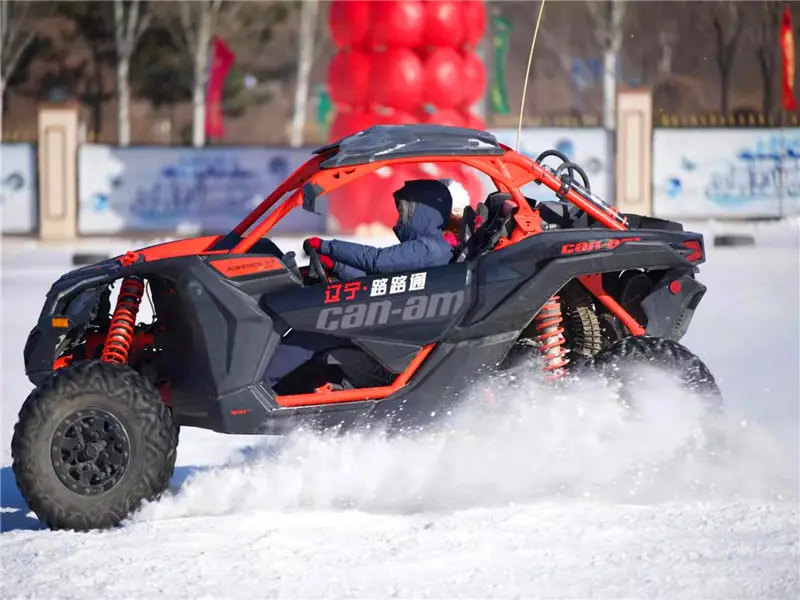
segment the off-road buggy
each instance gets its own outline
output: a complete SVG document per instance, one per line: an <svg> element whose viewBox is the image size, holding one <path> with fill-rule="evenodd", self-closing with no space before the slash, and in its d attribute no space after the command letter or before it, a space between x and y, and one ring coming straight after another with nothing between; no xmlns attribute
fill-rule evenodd
<svg viewBox="0 0 800 600"><path fill-rule="evenodd" d="M69 272L53 284L23 352L27 376L37 386L22 406L12 443L14 473L29 507L51 528L89 529L116 525L144 500L157 497L167 486L173 471L180 425L238 434L281 434L299 426L347 429L376 422L393 429L420 427L448 410L480 374L512 369L536 352L547 379L558 380L577 368L601 369L624 363L659 361L701 392L717 395L716 383L702 362L679 343L706 288L694 278L704 255L703 237L671 221L619 212L592 194L586 172L556 151L546 151L534 161L501 144L488 132L437 126L376 126L321 148L228 234L180 240L148 247ZM299 267L293 253L285 253L265 235L293 208L314 211L321 196L388 165L456 161L484 172L497 187L482 203L464 210L460 244L450 265L404 273L386 273L348 282L331 281L312 248L309 267ZM277 347L298 332L336 338L340 345L316 357L270 389L261 380ZM533 181L556 192L557 201L541 202L524 196L520 188ZM137 323L137 312L147 288L155 309L153 323ZM564 161L556 170L542 165L549 156ZM118 295L112 310L111 291L117 284Z"/></svg>

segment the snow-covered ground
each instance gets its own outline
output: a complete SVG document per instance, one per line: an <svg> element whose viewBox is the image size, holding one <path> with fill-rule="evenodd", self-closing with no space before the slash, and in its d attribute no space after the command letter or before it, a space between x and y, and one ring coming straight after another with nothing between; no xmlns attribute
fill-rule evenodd
<svg viewBox="0 0 800 600"><path fill-rule="evenodd" d="M536 384L515 395L509 412L489 417L477 407L466 407L454 432L410 440L386 440L375 434L338 438L300 434L283 441L183 430L173 495L145 508L123 527L111 532L81 534L45 531L25 507L13 481L9 445L17 410L31 388L23 373L22 348L51 280L70 267L69 254L59 247L33 252L23 244L4 242L2 265L2 450L0 454L0 533L1 597L94 598L415 597L800 598L798 482L798 404L800 396L800 286L797 222L788 226L758 226L756 246L740 249L711 248L699 278L710 288L683 343L699 354L716 374L726 398L729 454L713 459L679 453L693 432L696 403L665 383L646 390L640 398L647 410L639 423L623 422L612 391L585 381L567 396L546 400ZM110 251L124 251L131 244L115 240Z"/></svg>

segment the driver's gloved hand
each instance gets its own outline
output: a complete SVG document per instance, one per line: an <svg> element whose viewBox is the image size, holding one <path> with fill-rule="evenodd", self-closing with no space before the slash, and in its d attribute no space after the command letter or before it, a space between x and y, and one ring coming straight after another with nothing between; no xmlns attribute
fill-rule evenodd
<svg viewBox="0 0 800 600"><path fill-rule="evenodd" d="M304 240L304 247L307 245L315 250L320 254L322 242L321 238L317 237L311 237L313 238L308 238Z"/></svg>
<svg viewBox="0 0 800 600"><path fill-rule="evenodd" d="M315 249L323 267L329 274L334 272L335 263L330 256L323 254L322 247L322 240L318 237L304 239L304 248L307 254L309 249Z"/></svg>
<svg viewBox="0 0 800 600"><path fill-rule="evenodd" d="M329 272L333 272L335 265L334 261L330 257L326 255L320 254L320 261L325 270Z"/></svg>

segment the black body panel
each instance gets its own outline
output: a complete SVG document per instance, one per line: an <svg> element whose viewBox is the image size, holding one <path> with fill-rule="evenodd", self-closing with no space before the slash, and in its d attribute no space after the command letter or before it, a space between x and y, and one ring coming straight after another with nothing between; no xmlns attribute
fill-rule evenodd
<svg viewBox="0 0 800 600"><path fill-rule="evenodd" d="M171 383L173 411L177 422L215 428L227 415L220 414L224 403L218 401L260 381L272 353L280 338L274 330L271 318L260 309L256 300L199 258L190 257L183 259L171 259L169 268L159 268L158 278L152 283L156 305L161 319L167 324L169 335L164 336L164 352ZM250 284L258 284L257 294L297 285L288 270L265 272L261 279ZM235 409L253 409L258 406L249 404Z"/></svg>
<svg viewBox="0 0 800 600"><path fill-rule="evenodd" d="M408 157L463 156L477 155L492 156L502 156L504 152L494 135L484 131L470 129L421 124L419 125L377 125L315 150L314 154L322 154L336 150L333 155L322 162L322 168L333 168Z"/></svg>
<svg viewBox="0 0 800 600"><path fill-rule="evenodd" d="M170 335L164 336L167 359L171 361L172 375L187 383L189 395L203 388L203 395L213 397L254 381L256 368L241 359L254 351L261 357L272 329L271 318L258 308L254 296L290 288L299 289L303 284L286 268L262 272L256 279L250 275L227 279L208 263L218 259L255 258L249 255L189 256L148 262L140 261L125 267L113 259L96 266L72 271L55 282L48 293L37 327L30 333L25 352L26 374L36 384L52 371L59 336L64 335L64 330L53 330L50 321L52 316L60 316L74 304L77 296L87 294L80 304L96 306L101 293L115 280L135 275L146 276L150 282L161 319L169 323ZM78 317L70 315L70 327L74 329L88 322L92 316L83 308ZM176 385L176 392L179 405L182 385ZM200 367L204 372L195 379L194 372ZM213 379L208 379L209 369L213 369ZM89 272L91 276L84 279L79 275ZM236 373L236 369L244 369L244 373ZM201 387L211 381L211 387Z"/></svg>
<svg viewBox="0 0 800 600"><path fill-rule="evenodd" d="M473 291L471 270L463 263L414 271L393 273L385 276L371 276L349 282L312 286L264 296L263 303L273 316L295 330L331 335L342 339L386 341L419 347L440 340L443 332L456 323L470 304ZM373 343L372 350L380 355L379 345Z"/></svg>
<svg viewBox="0 0 800 600"><path fill-rule="evenodd" d="M376 360L382 364L382 366L392 373L399 374L405 370L421 348L421 345L413 345L396 342L389 342L381 340L364 339L354 340L355 345L362 349Z"/></svg>
<svg viewBox="0 0 800 600"><path fill-rule="evenodd" d="M27 377L35 385L39 385L44 378L51 373L59 344L68 333L90 321L101 295L112 281L119 277L123 268L117 259L109 259L98 263L73 270L63 275L52 285L45 298L37 324L30 332L24 351L24 360ZM54 329L50 320L55 316L66 316L69 321L69 329Z"/></svg>
<svg viewBox="0 0 800 600"><path fill-rule="evenodd" d="M227 277L211 265L212 261L242 258L255 259L260 255L199 255L136 263L124 268L116 259L69 273L55 283L25 349L26 372L34 383L51 372L60 331L51 330L49 318L70 310L70 324L76 328L92 319L91 309L111 282L134 274L149 278L160 322L167 326L162 345L171 387L175 422L230 433L282 433L306 422L320 427L351 426L375 420L403 427L431 422L432 414L443 415L483 373L501 362L540 307L570 280L579 275L649 268L669 273L644 302L649 333L681 337L705 288L692 277L697 263L686 259L693 250L684 246L687 241L703 241L700 235L671 229L618 231L593 228L544 232L465 263L328 285L303 286L291 256L271 270L247 271L243 276ZM273 392L260 382L281 337L293 330L329 335L360 348L394 375L403 372L423 345L438 344L406 386L385 399L295 408L280 408ZM676 294L666 286L677 278L682 287ZM393 279L399 280L393 293Z"/></svg>
<svg viewBox="0 0 800 600"><path fill-rule="evenodd" d="M520 332L545 302L570 280L580 275L616 271L635 268L654 269L684 269L690 273L695 268L678 249L684 241L698 239L695 234L640 231L634 232L616 232L608 230L576 230L559 232L547 232L525 239L518 243L480 257L477 262L478 298L460 325L452 330L446 339L453 340L469 339L505 332ZM580 254L562 254L562 249L587 240L618 240L633 237L639 238L643 241L625 241L612 250L590 251Z"/></svg>
<svg viewBox="0 0 800 600"><path fill-rule="evenodd" d="M647 324L646 331L648 335L667 338L680 341L687 331L694 314L694 312L705 293L707 288L690 275L677 272L670 272L642 302L642 307L647 317ZM680 289L676 291L669 289L676 281Z"/></svg>
<svg viewBox="0 0 800 600"><path fill-rule="evenodd" d="M679 222L648 216L639 215L630 213L621 213L627 219L629 229L648 229L659 230L680 231L684 230L683 225Z"/></svg>

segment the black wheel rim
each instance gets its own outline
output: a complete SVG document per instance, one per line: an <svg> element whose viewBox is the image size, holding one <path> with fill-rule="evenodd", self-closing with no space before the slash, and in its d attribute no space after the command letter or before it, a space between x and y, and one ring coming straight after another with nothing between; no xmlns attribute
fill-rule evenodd
<svg viewBox="0 0 800 600"><path fill-rule="evenodd" d="M100 409L84 409L71 414L61 422L54 433L51 448L52 463L56 474L62 483L71 490L81 495L96 495L110 490L123 478L129 466L131 454L130 441L128 434L121 422L110 412Z"/></svg>

